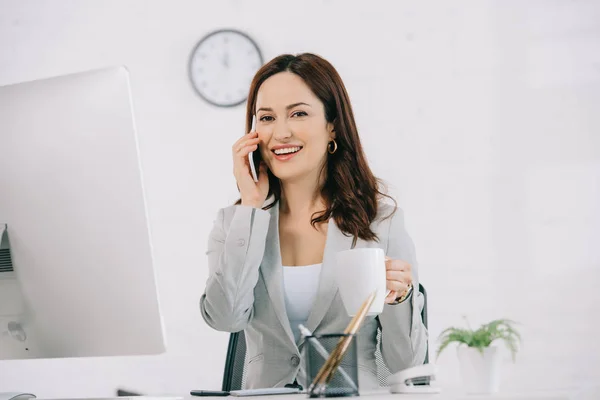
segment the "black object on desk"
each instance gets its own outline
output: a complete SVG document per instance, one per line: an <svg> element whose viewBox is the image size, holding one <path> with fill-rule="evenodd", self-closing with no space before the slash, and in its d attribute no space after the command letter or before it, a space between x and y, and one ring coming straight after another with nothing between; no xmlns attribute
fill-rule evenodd
<svg viewBox="0 0 600 400"><path fill-rule="evenodd" d="M259 388L239 390L225 391L216 391L194 390L190 392L192 395L203 396L225 396L229 395L237 397L258 396L274 395L297 394L302 393L300 388L283 387L275 387L271 388Z"/></svg>
<svg viewBox="0 0 600 400"><path fill-rule="evenodd" d="M138 396L142 396L142 394L140 393L135 392L119 388L118 390L117 388L117 396L120 397L127 397Z"/></svg>
<svg viewBox="0 0 600 400"><path fill-rule="evenodd" d="M303 387L297 381L295 379L293 383L289 383L284 386L286 388L292 388L300 390L298 391L303 391Z"/></svg>
<svg viewBox="0 0 600 400"><path fill-rule="evenodd" d="M197 396L211 397L220 396L228 396L231 394L227 391L221 391L201 390L194 390L190 391L190 395Z"/></svg>

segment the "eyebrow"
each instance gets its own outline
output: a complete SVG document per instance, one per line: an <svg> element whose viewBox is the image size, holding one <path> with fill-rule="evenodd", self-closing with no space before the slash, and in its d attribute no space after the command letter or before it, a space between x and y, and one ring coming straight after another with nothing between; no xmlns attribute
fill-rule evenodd
<svg viewBox="0 0 600 400"><path fill-rule="evenodd" d="M287 110L291 109L300 105L304 105L310 107L312 107L308 104L303 102L297 102L299 103L294 103L287 106L286 105L286 110ZM256 111L257 113L260 111L267 111L272 112L273 110L272 108L268 107L261 107Z"/></svg>

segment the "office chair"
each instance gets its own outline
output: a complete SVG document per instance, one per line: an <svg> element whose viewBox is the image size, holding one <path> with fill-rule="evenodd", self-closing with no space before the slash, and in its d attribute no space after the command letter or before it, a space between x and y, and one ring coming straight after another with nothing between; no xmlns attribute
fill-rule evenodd
<svg viewBox="0 0 600 400"><path fill-rule="evenodd" d="M245 370L246 344L243 330L235 333L231 333L228 346L221 391L241 390L244 386L245 380ZM387 379L391 374L384 362L380 351L381 335L381 331L378 330L377 339L376 362L378 379L381 386L388 386ZM419 283L419 291L423 294L424 300L424 304L421 316L424 325L427 329L428 324L427 317L427 293L423 285ZM429 351L427 351L424 363L427 364L428 360Z"/></svg>

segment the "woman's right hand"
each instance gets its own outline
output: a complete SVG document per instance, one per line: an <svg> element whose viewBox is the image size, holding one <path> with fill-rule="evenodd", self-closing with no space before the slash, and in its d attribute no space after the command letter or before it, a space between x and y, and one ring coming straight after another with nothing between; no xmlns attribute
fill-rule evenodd
<svg viewBox="0 0 600 400"><path fill-rule="evenodd" d="M248 155L252 151L258 151L258 144L259 142L258 133L256 131L248 133L234 143L232 151L234 166L234 174L238 187L243 205L251 206L257 208L261 208L268 194L269 184L267 170L265 163L261 160L258 172L258 182L255 182L251 174Z"/></svg>

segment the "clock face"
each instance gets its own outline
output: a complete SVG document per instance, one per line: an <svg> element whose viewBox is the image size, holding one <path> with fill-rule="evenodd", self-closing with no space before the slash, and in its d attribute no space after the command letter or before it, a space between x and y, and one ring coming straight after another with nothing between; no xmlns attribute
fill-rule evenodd
<svg viewBox="0 0 600 400"><path fill-rule="evenodd" d="M191 55L189 63L189 73L192 84L198 94L206 101L216 106L231 107L243 103L246 99L253 76L263 64L263 59L260 50L256 44L248 35L236 30L220 30L211 33L203 38L196 46Z"/></svg>

